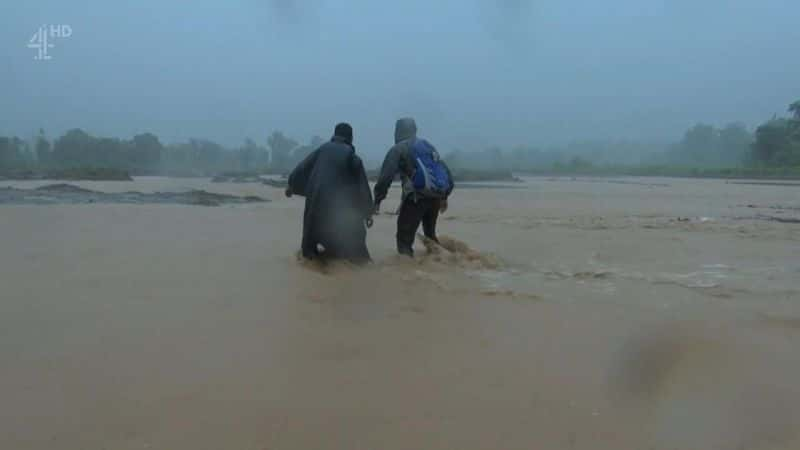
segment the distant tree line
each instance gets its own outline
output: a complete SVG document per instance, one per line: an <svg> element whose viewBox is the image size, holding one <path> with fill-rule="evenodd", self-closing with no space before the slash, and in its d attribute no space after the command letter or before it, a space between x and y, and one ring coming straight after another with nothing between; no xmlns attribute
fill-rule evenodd
<svg viewBox="0 0 800 450"><path fill-rule="evenodd" d="M43 129L30 143L16 137L0 137L0 172L103 168L124 170L136 175L151 174L206 175L223 171L244 171L285 173L324 142L319 136L312 137L308 144L302 145L277 130L269 135L265 147L248 138L241 146L231 149L206 139L190 139L186 142L165 145L152 133L139 134L128 140L116 138L96 137L80 129L72 129L52 141L48 140Z"/></svg>
<svg viewBox="0 0 800 450"><path fill-rule="evenodd" d="M800 175L800 100L789 105L789 117L774 117L751 132L742 124L732 123L719 128L701 123L690 128L677 143L670 145L658 143L627 140L579 141L556 147L521 146L510 149L493 147L481 152L451 151L444 156L453 168L487 171L574 172L613 171L615 167L657 167L707 169L736 169L740 168L787 169ZM318 136L312 137L307 144L302 144L278 131L269 134L263 146L248 138L238 148L227 148L210 140L190 139L186 142L164 145L155 134L141 133L128 140L93 136L80 129L72 129L52 141L48 140L43 130L32 140L26 141L16 137L0 137L0 171L90 168L104 168L125 170L132 174L207 175L224 172L286 173L324 141Z"/></svg>
<svg viewBox="0 0 800 450"><path fill-rule="evenodd" d="M627 140L574 141L566 145L545 147L533 146L519 146L506 150L494 147L484 151L466 151L456 150L445 154L445 159L450 166L472 169L481 169L493 171L506 170L524 171L534 169L543 169L622 164L639 165L659 152L665 150L665 146L659 143Z"/></svg>
<svg viewBox="0 0 800 450"><path fill-rule="evenodd" d="M4 137L0 136L0 169L4 169L22 167L26 167L33 163L33 158L29 149L28 143L16 137Z"/></svg>
<svg viewBox="0 0 800 450"><path fill-rule="evenodd" d="M781 166L800 167L800 99L789 106L790 118L775 118L760 126L756 130L752 156L754 162L768 166Z"/></svg>
<svg viewBox="0 0 800 450"><path fill-rule="evenodd" d="M697 169L698 173L706 173L706 169L787 169L800 175L800 100L789 106L790 117L782 118L776 117L756 128L754 134L741 123L732 123L719 128L712 125L700 123L695 125L685 132L681 140L673 144L633 141L628 140L580 141L556 147L520 147L509 149L492 148L477 152L451 151L444 156L452 167L489 170L513 170L519 172L613 172L621 168L648 167L673 168L663 173L681 173L680 168ZM648 173L639 171L629 171L637 173Z"/></svg>
<svg viewBox="0 0 800 450"><path fill-rule="evenodd" d="M753 135L743 124L737 123L729 124L721 128L717 128L711 125L701 123L695 125L686 131L680 142L670 147L667 152L654 158L654 161L670 164L698 167L734 167L747 164L751 157L753 142Z"/></svg>

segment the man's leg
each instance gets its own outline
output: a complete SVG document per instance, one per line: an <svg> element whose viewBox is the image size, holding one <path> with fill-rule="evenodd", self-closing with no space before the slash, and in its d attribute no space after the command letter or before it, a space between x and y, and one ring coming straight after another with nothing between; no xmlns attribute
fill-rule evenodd
<svg viewBox="0 0 800 450"><path fill-rule="evenodd" d="M412 196L408 196L403 202L397 220L397 248L399 253L404 255L413 256L413 245L416 233L422 218L422 211L421 204L413 201Z"/></svg>
<svg viewBox="0 0 800 450"><path fill-rule="evenodd" d="M317 249L317 245L319 241L316 230L314 227L314 219L311 214L310 202L306 198L306 205L303 216L303 225L301 246L302 256L307 259L314 259L318 257L319 253Z"/></svg>
<svg viewBox="0 0 800 450"><path fill-rule="evenodd" d="M316 258L319 256L317 248L317 240L308 232L304 232L301 243L301 248L302 256L307 259L311 260Z"/></svg>
<svg viewBox="0 0 800 450"><path fill-rule="evenodd" d="M371 257L365 243L364 244L360 244L353 254L347 259L351 262L356 265L365 265L372 262Z"/></svg>
<svg viewBox="0 0 800 450"><path fill-rule="evenodd" d="M436 233L436 226L440 208L440 201L437 199L431 199L425 201L425 203L422 218L423 231L425 236L433 241L438 242L438 239Z"/></svg>
<svg viewBox="0 0 800 450"><path fill-rule="evenodd" d="M366 230L364 224L359 222L351 225L352 229L348 234L344 234L345 230L338 236L341 240L342 252L339 256L348 260L357 265L361 265L372 262L366 243Z"/></svg>

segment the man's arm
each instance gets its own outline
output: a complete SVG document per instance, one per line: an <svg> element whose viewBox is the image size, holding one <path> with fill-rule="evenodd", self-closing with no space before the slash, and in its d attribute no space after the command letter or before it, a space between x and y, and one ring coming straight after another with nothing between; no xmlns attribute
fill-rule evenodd
<svg viewBox="0 0 800 450"><path fill-rule="evenodd" d="M400 164L402 153L402 147L399 145L395 145L390 149L385 158L376 184L374 188L375 198L375 206L379 205L387 196L388 190L396 175L400 170Z"/></svg>
<svg viewBox="0 0 800 450"><path fill-rule="evenodd" d="M300 162L290 174L288 178L288 186L286 192L288 197L292 194L303 196L307 196L306 189L307 183L316 162L319 153L319 149L317 149Z"/></svg>

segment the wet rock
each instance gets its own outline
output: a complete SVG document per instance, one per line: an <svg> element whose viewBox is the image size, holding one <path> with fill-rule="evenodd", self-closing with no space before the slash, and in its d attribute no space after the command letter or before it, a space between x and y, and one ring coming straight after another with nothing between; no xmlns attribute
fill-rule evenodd
<svg viewBox="0 0 800 450"><path fill-rule="evenodd" d="M263 181L258 175L250 174L223 174L212 177L211 182L216 183L259 183Z"/></svg>
<svg viewBox="0 0 800 450"><path fill-rule="evenodd" d="M59 184L48 185L42 186L35 189L37 191L54 193L75 194L86 194L95 193L93 191L86 189L73 185L63 183Z"/></svg>
<svg viewBox="0 0 800 450"><path fill-rule="evenodd" d="M242 197L233 195L214 193L202 190L194 190L186 192L167 192L145 193L132 191L119 193L110 193L94 191L68 184L55 184L40 187L35 189L24 189L10 188L0 189L0 204L89 204L93 203L142 204L175 204L209 206L219 206L225 204L240 204L268 202L268 200L255 196L248 196Z"/></svg>
<svg viewBox="0 0 800 450"><path fill-rule="evenodd" d="M781 182L777 181L773 182L765 181L727 181L726 183L732 184L745 185L769 186L788 187L796 187L800 186L800 183L796 182Z"/></svg>
<svg viewBox="0 0 800 450"><path fill-rule="evenodd" d="M284 189L289 186L288 185L288 180L284 179L280 180L272 179L263 179L261 183L265 185L271 187Z"/></svg>
<svg viewBox="0 0 800 450"><path fill-rule="evenodd" d="M93 181L133 181L128 171L120 169L102 168L71 168L69 169L35 170L24 170L4 173L0 178L6 180L69 180L76 181L80 180Z"/></svg>

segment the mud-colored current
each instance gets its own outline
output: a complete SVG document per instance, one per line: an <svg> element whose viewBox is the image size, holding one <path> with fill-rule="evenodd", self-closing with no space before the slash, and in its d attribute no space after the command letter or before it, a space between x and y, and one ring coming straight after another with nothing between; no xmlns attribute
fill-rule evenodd
<svg viewBox="0 0 800 450"><path fill-rule="evenodd" d="M440 223L442 246L418 241L416 261L394 255L394 215L378 215L367 241L376 263L364 269L338 264L322 267L297 261L303 201L284 198L282 190L255 183L212 183L208 180L141 178L131 182L82 182L79 187L105 193L209 192L273 200L210 208L188 205L95 204L0 205L0 448L5 449L690 449L795 449L800 447L800 229L800 191L797 187L670 179L585 180L532 178L514 189L474 188L456 193ZM0 187L35 189L47 182L0 183ZM384 209L394 210L398 188Z"/></svg>

